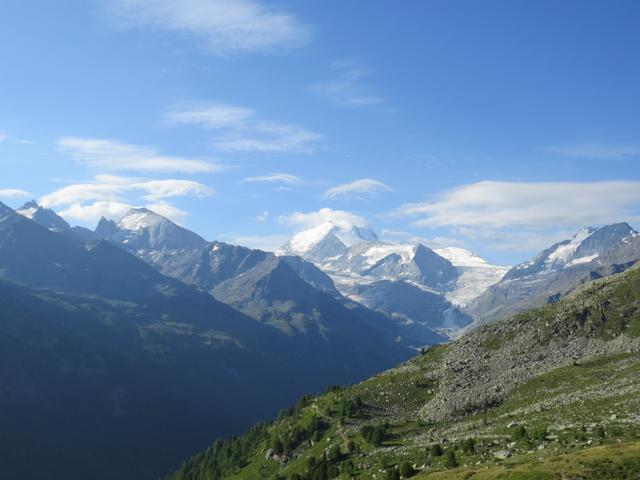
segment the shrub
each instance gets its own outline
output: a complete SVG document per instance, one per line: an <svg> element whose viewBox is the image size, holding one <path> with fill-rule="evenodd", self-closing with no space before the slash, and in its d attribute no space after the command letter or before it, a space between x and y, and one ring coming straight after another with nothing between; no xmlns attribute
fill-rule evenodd
<svg viewBox="0 0 640 480"><path fill-rule="evenodd" d="M527 438L527 431L525 427L520 425L513 428L511 436L512 436L512 440L515 441L523 440Z"/></svg>
<svg viewBox="0 0 640 480"><path fill-rule="evenodd" d="M412 466L409 462L404 462L400 467L400 473L402 477L407 478L411 477L411 476L415 475L416 472Z"/></svg>
<svg viewBox="0 0 640 480"><path fill-rule="evenodd" d="M468 438L462 441L462 449L464 453L471 454L475 452L475 440L472 438Z"/></svg>
<svg viewBox="0 0 640 480"><path fill-rule="evenodd" d="M431 456L435 457L439 457L443 455L443 451L441 446L438 444L436 444L431 447L430 452Z"/></svg>

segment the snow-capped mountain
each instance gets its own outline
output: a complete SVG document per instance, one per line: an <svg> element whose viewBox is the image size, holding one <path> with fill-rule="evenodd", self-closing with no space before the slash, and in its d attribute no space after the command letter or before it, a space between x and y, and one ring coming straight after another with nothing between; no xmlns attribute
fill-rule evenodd
<svg viewBox="0 0 640 480"><path fill-rule="evenodd" d="M490 287L469 306L468 311L474 316L476 323L486 323L510 314L550 302L554 302L586 281L622 271L640 259L640 235L626 223L619 223L596 228L583 228L571 238L555 244L540 253L530 260L515 266L506 273L501 281Z"/></svg>
<svg viewBox="0 0 640 480"><path fill-rule="evenodd" d="M491 286L500 281L509 269L509 267L498 266L490 264L485 260L466 249L455 247L449 247L434 250L436 253L450 261L458 271L459 275L455 282L455 286L449 291L444 294L450 302L459 307L464 308Z"/></svg>
<svg viewBox="0 0 640 480"><path fill-rule="evenodd" d="M168 250L194 249L203 247L207 243L203 238L191 231L179 226L170 220L146 208L133 208L126 213L117 224L105 219L101 219L95 232L101 234L107 233L110 240L126 245L129 250L163 251Z"/></svg>
<svg viewBox="0 0 640 480"><path fill-rule="evenodd" d="M366 224L356 224L341 220L337 222L328 221L297 234L275 253L282 255L298 255L314 263L332 278L339 291L344 295L369 307L404 320L423 324L446 331L454 330L469 323L471 319L460 310L491 285L498 282L507 269L491 265L467 250L452 248L435 251L421 244L400 244L381 241L372 229Z"/></svg>
<svg viewBox="0 0 640 480"><path fill-rule="evenodd" d="M378 237L368 226L360 225L346 221L325 222L317 226L298 233L280 249L279 254L288 255L296 255L314 261L323 262L328 259L335 258L346 253L349 248L357 244L365 242L379 243Z"/></svg>
<svg viewBox="0 0 640 480"><path fill-rule="evenodd" d="M597 228L584 228L579 231L571 238L555 244L542 252L532 259L516 266L505 275L504 281L528 277L552 274L561 270L594 261L601 255L606 253L616 247L625 239L637 233L627 223L619 223Z"/></svg>
<svg viewBox="0 0 640 480"><path fill-rule="evenodd" d="M276 252L279 255L297 255L314 263L331 276L339 290L347 294L356 286L384 280L401 280L413 283L428 290L441 291L447 289L448 284L458 276L458 272L449 261L423 245L394 244L381 241L370 227L342 221L338 223L327 221L313 228L300 232Z"/></svg>

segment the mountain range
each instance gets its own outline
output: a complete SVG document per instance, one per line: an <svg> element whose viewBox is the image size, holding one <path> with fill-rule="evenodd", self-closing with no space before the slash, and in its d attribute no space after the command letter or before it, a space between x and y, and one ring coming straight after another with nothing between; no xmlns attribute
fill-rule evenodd
<svg viewBox="0 0 640 480"><path fill-rule="evenodd" d="M590 281L627 271L640 257L640 235L626 223L583 229L570 239L555 244L532 259L512 268L494 266L467 250L455 247L433 249L421 244L399 244L382 241L368 225L331 221L299 233L274 253L209 240L148 209L134 208L117 221L101 219L95 230L72 226L52 210L30 202L15 211L0 202L0 291L3 368L0 373L0 429L8 433L0 443L0 471L25 479L46 477L93 478L156 478L214 439L235 434L309 392L317 392L332 384L352 384L400 363L429 346L463 337L449 348L446 378L458 379L434 389L430 412L439 412L436 423L465 408L466 397L488 404L505 398L499 389L492 398L473 378L492 378L500 372L489 368L486 349L474 351L457 348L475 337L502 350L503 338L512 343L511 325L521 325L517 313L536 307L563 304ZM39 463L29 461L35 444L45 453ZM502 318L501 326L481 327ZM22 428L26 419L35 424L30 430ZM506 381L501 377L496 388L503 389ZM536 358L527 360L532 369Z"/></svg>
<svg viewBox="0 0 640 480"><path fill-rule="evenodd" d="M471 323L472 319L461 310L489 286L499 280L506 269L491 265L467 250L452 248L435 251L422 244L396 244L381 241L370 227L342 220L338 222L328 221L310 229L298 233L277 251L277 255L297 255L315 264L332 278L338 290L347 297L362 304L408 323L433 328L445 334L459 329Z"/></svg>
<svg viewBox="0 0 640 480"><path fill-rule="evenodd" d="M409 357L413 351L392 339L392 334L376 323L388 318L337 300L300 279L298 297L306 303L296 306L277 302L292 284L278 284L279 276L300 278L286 262L271 256L279 264L254 281L264 299L284 312L276 318L253 318L214 298L209 292L166 275L116 244L95 236L87 244L74 235L35 222L44 216L33 214L34 221L0 204L0 295L3 337L0 407L2 432L0 465L10 478L115 478L155 478L181 458L218 436L231 434L268 415L305 392L316 391L331 383L352 382ZM130 236L125 244L196 247L195 238L172 223L162 236ZM225 276L225 267L215 270L214 245L204 245L209 271ZM46 452L37 463L30 460L37 444ZM233 268L240 269L246 250L240 250Z"/></svg>

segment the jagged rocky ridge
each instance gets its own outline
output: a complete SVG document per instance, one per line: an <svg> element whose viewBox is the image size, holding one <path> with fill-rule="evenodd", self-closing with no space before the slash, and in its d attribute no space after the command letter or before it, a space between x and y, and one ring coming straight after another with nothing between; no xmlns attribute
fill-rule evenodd
<svg viewBox="0 0 640 480"><path fill-rule="evenodd" d="M580 231L572 238L556 244L545 250L532 259L514 267L506 273L502 280L489 288L470 305L466 310L475 320L471 327L491 322L506 315L556 301L584 283L599 278L623 271L640 259L640 235L626 223L620 223L597 228L587 228Z"/></svg>
<svg viewBox="0 0 640 480"><path fill-rule="evenodd" d="M196 234L177 225L169 220L146 209L133 209L116 224L103 219L96 230L96 234L104 237L149 263L161 272L207 291L219 300L230 305L257 320L273 326L290 335L306 339L321 339L345 343L344 348L354 351L378 351L382 349L399 350L391 343L397 340L405 346L418 346L443 341L444 337L432 330L429 325L414 326L368 309L344 297L335 287L332 280L313 264L295 256L277 256L271 253L218 242L207 242ZM374 348L371 342L383 335L386 339L386 347L381 339Z"/></svg>

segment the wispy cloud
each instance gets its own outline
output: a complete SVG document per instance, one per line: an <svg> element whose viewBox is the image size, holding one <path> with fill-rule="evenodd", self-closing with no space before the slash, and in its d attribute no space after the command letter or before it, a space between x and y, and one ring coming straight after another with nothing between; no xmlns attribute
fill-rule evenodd
<svg viewBox="0 0 640 480"><path fill-rule="evenodd" d="M24 190L18 189L11 188L7 189L0 189L0 198L11 199L32 197L32 194Z"/></svg>
<svg viewBox="0 0 640 480"><path fill-rule="evenodd" d="M336 105L354 107L362 107L377 104L383 102L384 98L374 94L370 90L365 81L371 74L371 70L364 64L354 61L341 61L332 64L331 69L333 74L333 78L313 84L310 88L311 91L326 98Z"/></svg>
<svg viewBox="0 0 640 480"><path fill-rule="evenodd" d="M79 202L98 200L102 201L117 200L126 193L139 193L144 200L155 201L181 196L189 196L204 197L214 194L213 189L198 182L188 180L172 179L150 180L139 179L109 175L100 175L95 177L95 181L91 182L68 185L42 197L39 202L44 206L51 207Z"/></svg>
<svg viewBox="0 0 640 480"><path fill-rule="evenodd" d="M591 159L618 160L640 157L640 145L628 145L597 143L583 143L581 144L551 147L551 151L556 153L567 156Z"/></svg>
<svg viewBox="0 0 640 480"><path fill-rule="evenodd" d="M39 202L46 207L61 207L65 208L59 213L64 217L86 223L98 220L102 216L109 218L117 218L123 215L134 204L146 203L146 207L177 221L184 219L186 213L168 202L172 197L187 196L204 197L214 194L213 189L198 182L178 179L142 179L109 175L99 175L91 182L81 183L68 185L40 198Z"/></svg>
<svg viewBox="0 0 640 480"><path fill-rule="evenodd" d="M487 181L462 186L445 192L427 202L406 204L395 210L394 215L415 218L413 225L436 228L448 228L464 238L486 241L493 249L510 249L527 250L526 245L539 245L552 238L556 239L570 231L586 225L599 225L622 221L634 222L640 220L640 181L566 182L529 183L523 182L497 182Z"/></svg>
<svg viewBox="0 0 640 480"><path fill-rule="evenodd" d="M149 27L173 31L193 37L208 51L215 55L229 55L253 52L280 52L290 50L301 46L308 42L312 33L310 28L299 21L294 14L272 9L255 0L103 0L109 8L110 13L120 26L132 28Z"/></svg>
<svg viewBox="0 0 640 480"><path fill-rule="evenodd" d="M287 153L311 153L322 136L297 125L282 123L263 119L252 109L232 105L215 103L178 107L174 107L165 114L165 119L174 124L191 124L216 132L213 142L216 147L224 152Z"/></svg>
<svg viewBox="0 0 640 480"><path fill-rule="evenodd" d="M369 197L384 192L392 191L391 187L375 179L361 179L348 183L337 185L328 189L324 193L323 198L330 199L340 197Z"/></svg>
<svg viewBox="0 0 640 480"><path fill-rule="evenodd" d="M303 183L303 180L299 177L295 175L284 173L272 173L268 175L248 177L243 179L238 183L265 183L274 184L295 185L299 185Z"/></svg>
<svg viewBox="0 0 640 480"><path fill-rule="evenodd" d="M57 140L58 148L72 157L77 163L97 168L114 171L167 172L201 173L218 171L222 169L220 165L204 160L162 155L155 148L144 146L127 144L105 139L92 139L73 137L62 137Z"/></svg>
<svg viewBox="0 0 640 480"><path fill-rule="evenodd" d="M35 141L27 139L21 138L17 138L11 135L5 131L0 131L0 143L4 142L23 145L30 145L35 143Z"/></svg>

